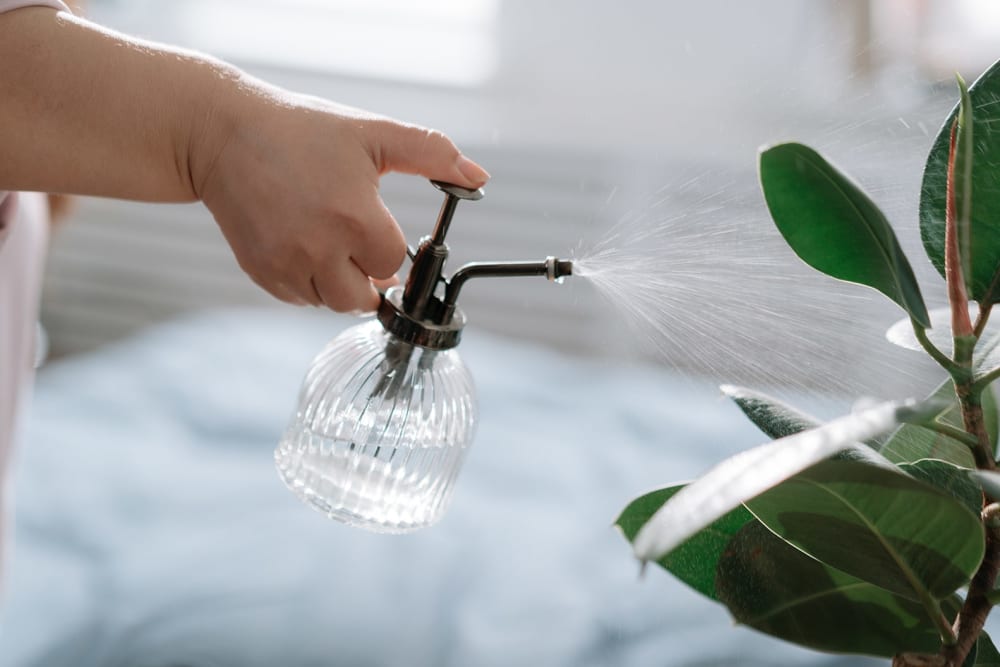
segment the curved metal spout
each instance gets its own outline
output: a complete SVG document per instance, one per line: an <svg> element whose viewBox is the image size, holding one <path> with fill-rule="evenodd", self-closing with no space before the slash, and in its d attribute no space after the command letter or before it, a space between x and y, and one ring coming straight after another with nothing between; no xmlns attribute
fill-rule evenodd
<svg viewBox="0 0 1000 667"><path fill-rule="evenodd" d="M553 256L549 256L544 261L536 262L473 262L460 267L447 282L443 303L444 307L441 320L443 324L449 322L454 313L459 293L466 282L472 278L485 277L546 276L551 282L572 274L572 260L559 260Z"/></svg>
<svg viewBox="0 0 1000 667"><path fill-rule="evenodd" d="M573 273L573 261L549 257L539 262L474 262L461 267L447 280L444 275L444 268L450 252L445 240L459 200L475 201L483 197L482 189L472 190L433 180L433 185L446 194L433 234L423 238L416 249L406 247L412 264L405 286L393 287L384 294L378 312L378 317L385 330L407 344L435 350L448 350L458 345L465 319L457 304L460 291L469 279L477 277L494 277L543 275L553 282ZM443 284L445 289L442 296L440 288Z"/></svg>

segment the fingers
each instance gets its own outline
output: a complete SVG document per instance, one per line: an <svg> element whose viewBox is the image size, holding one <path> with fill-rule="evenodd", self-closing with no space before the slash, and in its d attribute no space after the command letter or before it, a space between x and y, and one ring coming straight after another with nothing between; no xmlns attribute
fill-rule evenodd
<svg viewBox="0 0 1000 667"><path fill-rule="evenodd" d="M342 312L370 312L379 308L380 296L368 276L351 261L338 266L322 269L311 278L315 291L326 306L335 311Z"/></svg>
<svg viewBox="0 0 1000 667"><path fill-rule="evenodd" d="M385 291L397 285L402 284L398 275L394 275L389 278L372 280L373 285L380 291Z"/></svg>
<svg viewBox="0 0 1000 667"><path fill-rule="evenodd" d="M427 178L445 181L469 188L479 188L491 178L486 170L462 154L451 140L439 131L386 119L374 126L375 153L380 173L395 171L421 175Z"/></svg>
<svg viewBox="0 0 1000 667"><path fill-rule="evenodd" d="M351 250L351 258L365 275L377 279L385 279L393 276L402 264L406 254L406 240L400 228L375 190L366 208L368 212L361 214L355 226L358 237Z"/></svg>
<svg viewBox="0 0 1000 667"><path fill-rule="evenodd" d="M392 217L376 195L377 213L359 217L357 221L346 223L347 218L341 217L340 231L333 234L329 226L325 229L333 243L321 244L313 243L306 247L294 244L290 248L274 249L266 253L244 251L236 253L240 265L256 283L280 300L297 305L325 306L337 312L370 312L377 308L380 298L376 288L385 289L399 283L396 273L406 254L405 239Z"/></svg>

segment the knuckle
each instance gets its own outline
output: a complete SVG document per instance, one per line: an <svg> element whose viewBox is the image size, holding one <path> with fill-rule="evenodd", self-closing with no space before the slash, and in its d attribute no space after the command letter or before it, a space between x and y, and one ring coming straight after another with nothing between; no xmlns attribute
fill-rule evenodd
<svg viewBox="0 0 1000 667"><path fill-rule="evenodd" d="M448 136L439 130L430 128L425 128L425 140L427 144L436 148L442 151L447 155L458 157L459 153L458 149Z"/></svg>

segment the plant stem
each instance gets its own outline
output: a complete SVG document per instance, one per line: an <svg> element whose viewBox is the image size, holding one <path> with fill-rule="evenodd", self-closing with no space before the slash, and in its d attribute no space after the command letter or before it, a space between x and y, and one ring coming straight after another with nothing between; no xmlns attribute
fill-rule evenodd
<svg viewBox="0 0 1000 667"><path fill-rule="evenodd" d="M930 598L928 601L921 601L936 627L945 649L955 646L959 640L955 629L941 610L940 604L936 599Z"/></svg>
<svg viewBox="0 0 1000 667"><path fill-rule="evenodd" d="M920 344L925 350L934 360L951 374L958 368L953 360L938 349L927 336L925 328L915 320L911 318L911 321L915 336Z"/></svg>
<svg viewBox="0 0 1000 667"><path fill-rule="evenodd" d="M1000 567L1000 529L988 514L987 509L995 500L985 495L983 516L985 536L985 551L983 560L969 585L968 593L954 625L954 629L958 639L954 645L943 647L940 655L945 658L945 664L951 667L960 667L981 634L986 619L993 605L990 596L994 588ZM956 378L955 385L957 395L960 401L964 425L967 432L975 437L976 443L972 450L978 468L984 470L996 470L996 465L992 453L992 445L984 424L980 393L973 390L971 374L971 354L963 350L962 366L969 371L963 382Z"/></svg>
<svg viewBox="0 0 1000 667"><path fill-rule="evenodd" d="M959 640L952 646L943 647L941 654L949 666L960 667L978 639L993 604L990 599L1000 568L1000 529L986 524L986 548L983 562L970 583L968 594L956 621L954 628Z"/></svg>
<svg viewBox="0 0 1000 667"><path fill-rule="evenodd" d="M981 393L987 386L1000 377L1000 367L995 369L975 380L971 388L974 393Z"/></svg>
<svg viewBox="0 0 1000 667"><path fill-rule="evenodd" d="M974 381L972 361L975 346L989 313L989 308L980 311L975 328L970 321L966 280L971 277L971 259L969 251L969 237L971 194L971 105L964 82L959 77L959 85L962 97L951 131L947 170L944 263L949 302L951 307L954 367L950 370L961 407L964 428L976 441L972 451L978 470L996 470L991 441L984 424L981 400L983 379ZM984 493L982 517L985 537L984 557L969 585L966 598L953 626L958 640L952 645L943 645L940 655L949 667L960 667L976 643L993 605L989 598L1000 570L1000 529L991 515L993 499ZM956 196L956 170L961 172L961 211ZM962 165L957 165L959 144L962 145Z"/></svg>
<svg viewBox="0 0 1000 667"><path fill-rule="evenodd" d="M971 434L961 429L950 426L950 425L935 421L920 424L920 426L949 437L965 444L974 450L979 444L978 439Z"/></svg>
<svg viewBox="0 0 1000 667"><path fill-rule="evenodd" d="M964 425L967 432L975 437L977 443L972 449L978 470L996 471L996 464L993 457L992 444L984 422L980 394L972 390L971 383L960 385L956 382L956 392L960 400Z"/></svg>

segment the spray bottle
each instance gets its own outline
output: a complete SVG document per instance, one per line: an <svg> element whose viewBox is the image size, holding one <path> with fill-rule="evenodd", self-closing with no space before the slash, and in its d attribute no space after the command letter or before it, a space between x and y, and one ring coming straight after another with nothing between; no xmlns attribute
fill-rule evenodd
<svg viewBox="0 0 1000 667"><path fill-rule="evenodd" d="M456 303L466 281L477 277L543 276L554 282L572 274L572 262L551 257L539 262L475 262L464 265L447 278L444 271L449 251L445 239L459 200L481 200L484 192L432 180L432 184L446 194L433 234L422 239L416 250L408 249L412 264L405 286L391 287L383 296L375 319L346 330L327 345L314 360L302 384L297 409L274 454L279 475L292 492L309 505L339 521L378 532L399 533L410 532L437 522L446 510L477 423L476 395L472 377L456 350L467 318Z"/></svg>

